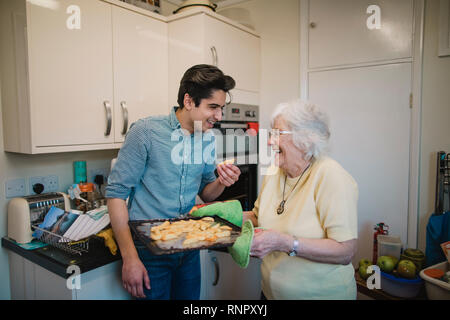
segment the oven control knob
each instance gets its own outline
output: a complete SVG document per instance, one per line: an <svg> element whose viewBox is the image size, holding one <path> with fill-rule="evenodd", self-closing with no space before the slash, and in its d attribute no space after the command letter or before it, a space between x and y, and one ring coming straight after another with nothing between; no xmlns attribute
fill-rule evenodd
<svg viewBox="0 0 450 320"><path fill-rule="evenodd" d="M251 111L246 111L245 114L246 117L251 117Z"/></svg>

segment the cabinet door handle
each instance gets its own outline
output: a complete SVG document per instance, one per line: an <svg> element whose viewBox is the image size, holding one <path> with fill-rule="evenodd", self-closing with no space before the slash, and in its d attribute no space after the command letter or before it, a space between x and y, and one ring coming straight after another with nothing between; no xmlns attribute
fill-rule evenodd
<svg viewBox="0 0 450 320"><path fill-rule="evenodd" d="M120 105L122 109L123 120L123 124L122 135L125 135L127 131L128 127L128 111L125 100L120 103Z"/></svg>
<svg viewBox="0 0 450 320"><path fill-rule="evenodd" d="M217 67L218 65L218 58L217 51L214 45L210 48L211 50L213 61L213 65Z"/></svg>
<svg viewBox="0 0 450 320"><path fill-rule="evenodd" d="M110 102L108 101L104 101L104 106L106 113L106 127L105 136L109 136L111 132L112 119Z"/></svg>
<svg viewBox="0 0 450 320"><path fill-rule="evenodd" d="M220 277L220 273L219 264L216 257L212 257L211 259L214 264L215 270L215 278L212 284L214 286L216 286L218 283Z"/></svg>

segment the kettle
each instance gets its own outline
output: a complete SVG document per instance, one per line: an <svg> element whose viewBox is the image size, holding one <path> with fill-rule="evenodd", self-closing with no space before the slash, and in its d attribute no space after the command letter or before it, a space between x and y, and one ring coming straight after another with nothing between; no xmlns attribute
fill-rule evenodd
<svg viewBox="0 0 450 320"><path fill-rule="evenodd" d="M210 2L212 1L206 0L186 0L184 1L183 1L179 8L177 10L173 11L173 15L174 14L199 6L207 7L208 8L215 12L216 7L217 9L217 4Z"/></svg>

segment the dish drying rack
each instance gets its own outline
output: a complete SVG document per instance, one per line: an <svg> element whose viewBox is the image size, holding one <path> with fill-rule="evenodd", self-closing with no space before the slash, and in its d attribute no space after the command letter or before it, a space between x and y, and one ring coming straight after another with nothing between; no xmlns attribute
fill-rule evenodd
<svg viewBox="0 0 450 320"><path fill-rule="evenodd" d="M64 251L70 254L75 255L81 255L89 251L89 243L90 237L77 241L73 241L69 239L57 234L39 227L36 225L32 225L32 230L38 230L42 232L41 236L37 239L42 242L48 244Z"/></svg>
<svg viewBox="0 0 450 320"><path fill-rule="evenodd" d="M436 184L435 207L435 213L439 215L447 211L450 211L450 153L446 153L445 151L439 151L437 154L437 163ZM446 204L445 199L447 199L447 207Z"/></svg>

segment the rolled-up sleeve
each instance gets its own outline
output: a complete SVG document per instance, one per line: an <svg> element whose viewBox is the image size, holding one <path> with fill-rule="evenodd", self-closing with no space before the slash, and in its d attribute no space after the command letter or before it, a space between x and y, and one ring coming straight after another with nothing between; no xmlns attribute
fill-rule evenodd
<svg viewBox="0 0 450 320"><path fill-rule="evenodd" d="M149 136L149 131L145 126L145 124L141 119L133 124L130 128L123 145L119 152L117 160L108 178L108 183L105 196L107 198L117 198L126 200L137 185L144 174L148 159L149 151L151 147L151 140Z"/></svg>

